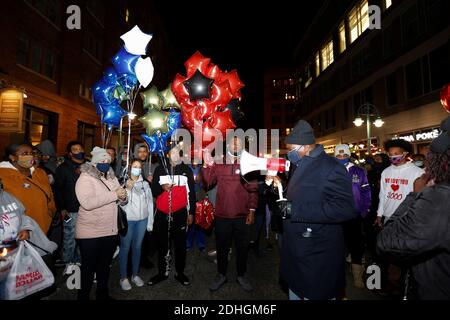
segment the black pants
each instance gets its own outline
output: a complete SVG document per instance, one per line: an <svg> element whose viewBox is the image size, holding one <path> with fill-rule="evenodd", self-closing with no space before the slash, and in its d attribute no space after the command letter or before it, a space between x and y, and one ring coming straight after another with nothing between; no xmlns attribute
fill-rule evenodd
<svg viewBox="0 0 450 320"><path fill-rule="evenodd" d="M244 276L246 271L249 243L249 227L246 223L246 217L231 219L219 218L218 216L215 220L216 247L217 253L217 258L218 272L223 275L226 275L228 263L228 256L232 243L233 238L235 242L237 261L237 276Z"/></svg>
<svg viewBox="0 0 450 320"><path fill-rule="evenodd" d="M170 242L174 244L175 262L175 266L177 274L183 274L186 262L186 236L187 214L187 210L183 209L172 214L173 218L170 229ZM158 268L159 274L164 275L166 272L167 265L166 256L168 249L169 242L168 241L168 221L169 215L157 210L154 221L154 229L155 240L158 250Z"/></svg>
<svg viewBox="0 0 450 320"><path fill-rule="evenodd" d="M78 292L78 300L88 300L93 283L94 277L94 273L96 274L97 286L96 296L98 300L109 298L108 282L112 258L117 245L117 236L109 236L105 237L84 239L76 239L81 255L81 288Z"/></svg>
<svg viewBox="0 0 450 320"><path fill-rule="evenodd" d="M344 223L344 237L346 245L351 255L351 259L353 264L362 264L362 256L363 258L365 248L364 243L364 239L362 231L362 220L360 216L356 218L348 221Z"/></svg>

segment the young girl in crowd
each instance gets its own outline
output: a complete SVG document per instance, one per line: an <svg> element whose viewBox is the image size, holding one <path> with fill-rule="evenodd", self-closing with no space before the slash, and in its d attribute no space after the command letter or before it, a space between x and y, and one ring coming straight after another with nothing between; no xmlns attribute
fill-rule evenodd
<svg viewBox="0 0 450 320"><path fill-rule="evenodd" d="M144 286L144 281L138 276L141 254L141 247L146 230L152 231L153 227L153 199L151 190L148 182L143 179L142 174L142 162L138 159L131 161L131 167L129 171L129 178L127 185L128 203L122 207L126 212L128 223L128 229L126 235L121 237L121 241L119 258L120 264L120 285L123 290L131 290L131 285L127 277L127 269L128 255L131 248L132 254L132 273L131 282L138 287Z"/></svg>

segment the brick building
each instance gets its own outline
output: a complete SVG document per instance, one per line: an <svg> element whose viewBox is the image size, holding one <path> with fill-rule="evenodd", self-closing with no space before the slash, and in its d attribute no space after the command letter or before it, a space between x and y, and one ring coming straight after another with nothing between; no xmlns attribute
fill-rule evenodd
<svg viewBox="0 0 450 320"><path fill-rule="evenodd" d="M279 145L281 154L285 151L284 138L288 135L298 119L298 112L296 112L296 100L298 96L298 86L297 79L295 75L295 69L286 67L272 67L264 71L264 128L269 129L280 129L279 134L280 140Z"/></svg>
<svg viewBox="0 0 450 320"><path fill-rule="evenodd" d="M0 40L0 78L4 92L8 90L23 93L23 127L20 132L0 133L0 157L4 152L4 146L28 140L34 145L45 139L49 139L55 143L58 155L64 154L67 143L71 140L80 139L88 151L95 145L100 145L100 119L96 114L92 99L91 87L101 77L104 70L111 65L110 60L123 44L120 36L137 24L143 31L154 35L148 50L155 67L155 75L153 83L162 89L170 82L174 74L170 43L152 1L109 1L91 0L77 1L55 0L10 0L2 2L2 9L0 13L0 26L2 33ZM81 9L81 30L69 30L66 26L66 21L69 16L66 12L67 6L77 4ZM117 143L117 138L111 144Z"/></svg>

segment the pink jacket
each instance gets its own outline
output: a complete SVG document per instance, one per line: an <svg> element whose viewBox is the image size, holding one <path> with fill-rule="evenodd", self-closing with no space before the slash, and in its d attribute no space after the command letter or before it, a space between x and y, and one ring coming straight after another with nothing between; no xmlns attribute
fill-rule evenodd
<svg viewBox="0 0 450 320"><path fill-rule="evenodd" d="M107 175L107 179L90 163L85 163L80 168L81 174L76 183L75 190L80 205L78 218L76 224L75 238L80 239L105 237L118 234L117 223L117 196L115 191L120 185L111 168ZM110 192L100 180L101 179L111 190Z"/></svg>

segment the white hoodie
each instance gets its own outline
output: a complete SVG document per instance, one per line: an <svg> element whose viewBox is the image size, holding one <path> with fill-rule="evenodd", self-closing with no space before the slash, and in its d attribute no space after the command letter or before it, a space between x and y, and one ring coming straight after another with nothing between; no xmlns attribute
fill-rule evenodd
<svg viewBox="0 0 450 320"><path fill-rule="evenodd" d="M153 230L153 222L154 218L153 211L154 210L152 193L149 185L147 181L143 180L142 176L139 176L138 180L134 184L131 191L127 188L128 203L122 206L127 215L127 221L139 221L148 218L147 229L149 232Z"/></svg>
<svg viewBox="0 0 450 320"><path fill-rule="evenodd" d="M424 173L424 170L418 167L411 162L408 162L399 166L391 165L382 172L380 184L379 205L377 215L378 217L384 216L386 220L393 214L409 193L413 191L414 181Z"/></svg>

